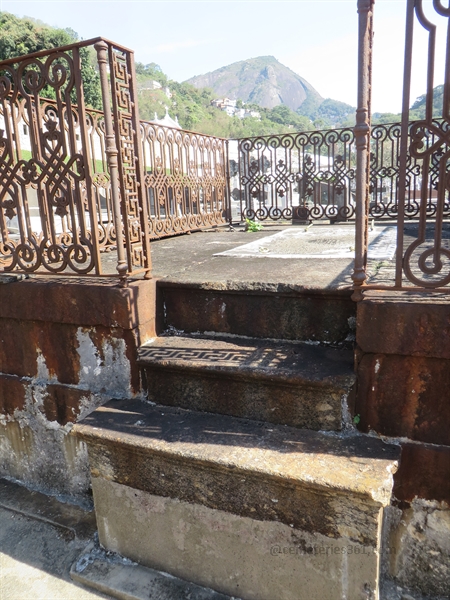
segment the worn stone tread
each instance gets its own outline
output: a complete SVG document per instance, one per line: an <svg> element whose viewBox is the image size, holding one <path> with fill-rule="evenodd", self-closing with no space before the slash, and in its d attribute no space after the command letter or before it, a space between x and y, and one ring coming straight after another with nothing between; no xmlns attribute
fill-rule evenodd
<svg viewBox="0 0 450 600"><path fill-rule="evenodd" d="M354 336L353 322L356 315L356 305L351 299L351 289L305 289L295 284L244 282L237 281L213 282L207 280L203 283L159 280L157 286L164 308L164 319L165 327L173 327L178 330L188 333L213 331L219 333L258 338L269 338L290 340L317 341L328 343L340 343Z"/></svg>
<svg viewBox="0 0 450 600"><path fill-rule="evenodd" d="M279 342L252 338L236 338L185 336L156 338L139 349L139 364L145 374L144 383L148 399L159 404L228 415L317 430L337 431L341 429L344 418L343 403L350 392L355 379L352 362L353 356L350 350L302 343Z"/></svg>
<svg viewBox="0 0 450 600"><path fill-rule="evenodd" d="M345 391L354 381L352 351L345 348L336 348L305 343L289 343L249 338L233 337L228 339L221 337L180 336L156 337L140 347L137 355L140 366L184 370L196 370L225 373L243 377L268 378L294 384L306 382L311 385L340 387Z"/></svg>
<svg viewBox="0 0 450 600"><path fill-rule="evenodd" d="M301 530L337 539L343 536L373 548L377 546L380 510L389 504L399 452L398 447L384 444L381 440L361 435L345 437L208 413L151 405L141 400L109 401L74 427L73 432L88 445L94 489L106 481L149 493L153 496L169 498L260 521L273 521Z"/></svg>
<svg viewBox="0 0 450 600"><path fill-rule="evenodd" d="M153 405L141 400L111 400L74 426L72 433L90 444L110 444L134 449L149 456L160 454L171 458L175 461L197 462L222 470L238 470L243 473L257 473L265 478L282 480L288 483L300 483L308 487L362 495L376 503L383 505L389 504L392 484L392 473L396 470L399 448L372 437L362 435L342 436L287 427L214 414Z"/></svg>

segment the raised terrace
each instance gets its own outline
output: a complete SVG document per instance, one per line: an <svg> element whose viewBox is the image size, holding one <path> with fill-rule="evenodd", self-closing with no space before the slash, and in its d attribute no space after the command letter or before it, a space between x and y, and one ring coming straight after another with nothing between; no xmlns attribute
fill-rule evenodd
<svg viewBox="0 0 450 600"><path fill-rule="evenodd" d="M441 115L434 116L432 77L428 78L427 113L422 121L409 120L409 87L405 86L402 123L369 127L373 0L359 0L359 84L356 128L305 132L235 142L139 121L133 51L101 38L0 62L0 476L0 508L19 515L20 541L31 538L20 518L62 531L68 553L59 575L76 581L110 597L155 600L201 599L284 600L444 600L450 598L450 254L448 145L450 82L446 80ZM83 49L93 45L101 83L103 112L86 108L81 73ZM429 72L433 68L434 29L424 17L421 0L407 1L406 83L411 76L413 29L423 25L429 36ZM7 533L4 553L51 571L46 543L18 543ZM450 11L436 0L432 9L448 20ZM54 554L64 555L60 540L52 545ZM54 101L40 97L49 87Z"/></svg>

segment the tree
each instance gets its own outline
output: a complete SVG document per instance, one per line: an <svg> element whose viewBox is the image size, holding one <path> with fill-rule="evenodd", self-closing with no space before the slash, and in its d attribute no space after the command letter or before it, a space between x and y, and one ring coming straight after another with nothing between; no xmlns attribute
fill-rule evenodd
<svg viewBox="0 0 450 600"><path fill-rule="evenodd" d="M71 28L63 29L53 28L41 22L28 18L19 18L7 12L0 12L0 61L40 51L75 43L78 39L78 35ZM99 76L95 67L95 55L93 49L85 47L80 49L81 67L81 73L86 104L99 110L102 106ZM43 96L55 98L54 90L49 85L43 91Z"/></svg>
<svg viewBox="0 0 450 600"><path fill-rule="evenodd" d="M140 62L135 62L135 70L138 80L143 81L150 79L159 82L164 88L167 84L168 79L167 75L163 73L161 67L157 64L153 62L145 65Z"/></svg>

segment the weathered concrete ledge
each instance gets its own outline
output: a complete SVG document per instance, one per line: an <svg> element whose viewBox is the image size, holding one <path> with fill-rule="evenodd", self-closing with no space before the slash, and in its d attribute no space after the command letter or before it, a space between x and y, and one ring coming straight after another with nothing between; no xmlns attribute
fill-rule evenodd
<svg viewBox="0 0 450 600"><path fill-rule="evenodd" d="M445 391L450 388L450 294L388 291L367 291L357 308L357 368L358 386L355 404L355 412L360 415L360 430L365 431L373 430L386 436L404 438L428 444L450 446L450 406Z"/></svg>
<svg viewBox="0 0 450 600"><path fill-rule="evenodd" d="M391 548L389 575L402 585L419 590L429 598L450 597L450 405L448 401L448 390L450 386L450 294L437 292L427 293L404 291L367 291L357 308L357 388L354 411L360 418L359 428L366 432L372 431L398 440L401 447L400 467L394 477L394 505L387 512L393 516L390 540Z"/></svg>
<svg viewBox="0 0 450 600"><path fill-rule="evenodd" d="M355 412L361 416L360 429L366 432L373 430L386 436L407 438L428 443L450 445L450 404L447 392L450 388L450 363L448 359L375 353L359 355L358 368L358 389L356 399Z"/></svg>
<svg viewBox="0 0 450 600"><path fill-rule="evenodd" d="M102 508L99 515L99 535L103 545L131 558L137 562L195 583L244 600L297 600L301 598L319 598L323 600L359 600L363 598L377 598L379 557L375 548L353 541L344 535L336 539L316 533L312 534L276 521L263 521L207 507L203 505L155 495L101 478L93 480L94 501Z"/></svg>
<svg viewBox="0 0 450 600"><path fill-rule="evenodd" d="M435 293L431 294L420 292L398 291L381 291L371 290L365 292L363 301L358 303L357 312L357 343L362 352L367 353L394 354L398 355L450 359L450 293Z"/></svg>
<svg viewBox="0 0 450 600"><path fill-rule="evenodd" d="M19 513L27 517L47 523L64 531L65 539L71 539L75 537L88 540L93 537L97 529L95 515L91 506L84 508L80 506L61 502L57 498L28 489L11 481L0 479L0 507Z"/></svg>
<svg viewBox="0 0 450 600"><path fill-rule="evenodd" d="M150 405L142 401L123 401L117 400L99 408L72 429L72 434L88 444L92 476L104 478L158 495L203 504L209 507L263 520L274 520L337 538L344 531L357 541L373 545L377 543L377 517L380 507L389 505L392 486L392 475L397 466L398 448L364 436L345 438L218 415ZM353 509L345 510L349 503Z"/></svg>
<svg viewBox="0 0 450 600"><path fill-rule="evenodd" d="M365 431L373 430L386 436L406 438L420 442L442 445L450 445L450 406L445 391L450 388L450 294L388 291L367 291L357 308L357 351L356 355L358 384L355 406L355 412L360 415L360 428Z"/></svg>
<svg viewBox="0 0 450 600"><path fill-rule="evenodd" d="M408 505L401 508L390 507L386 513L390 522L390 532L386 555L388 574L396 583L421 592L420 598L423 598L422 593L428 600L447 600L450 596L450 512L448 504L425 500L416 498ZM389 527L385 527L386 533ZM417 467L416 472L421 470Z"/></svg>
<svg viewBox="0 0 450 600"><path fill-rule="evenodd" d="M156 338L139 349L139 363L146 375L145 385L149 400L161 404L206 411L318 430L341 430L343 418L343 398L348 396L355 380L352 351L299 343L277 343L264 340L235 338L231 339L174 336Z"/></svg>
<svg viewBox="0 0 450 600"><path fill-rule="evenodd" d="M158 285L164 305L165 325L187 332L203 332L210 331L261 338L321 341L333 343L342 342L354 335L354 319L357 309L351 299L351 289L304 289L296 285L277 284L237 283L229 282L221 283L185 284L174 281L160 280Z"/></svg>
<svg viewBox="0 0 450 600"><path fill-rule="evenodd" d="M68 277L32 276L18 281L12 281L4 285L0 285L0 319L10 319L93 326L100 326L127 329L133 329L139 326L149 325L155 318L155 280L132 280L126 288L120 287L116 278Z"/></svg>
<svg viewBox="0 0 450 600"><path fill-rule="evenodd" d="M448 509L450 509L450 446L445 446L402 441L400 467L394 477L394 496L403 505L413 502L415 498L446 504ZM450 528L450 510L448 511L449 526Z"/></svg>

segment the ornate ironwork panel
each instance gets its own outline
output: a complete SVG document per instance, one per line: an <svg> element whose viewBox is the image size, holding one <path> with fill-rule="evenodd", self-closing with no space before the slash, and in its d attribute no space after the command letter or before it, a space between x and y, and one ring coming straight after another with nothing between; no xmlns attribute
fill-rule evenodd
<svg viewBox="0 0 450 600"><path fill-rule="evenodd" d="M434 14L429 18L425 17L423 0L407 1L407 14L405 68L403 99L402 144L400 150L398 242L396 273L396 286L403 286L405 278L414 285L425 288L438 288L450 284L450 251L448 235L444 236L444 221L449 214L450 170L450 7L444 7L441 0L433 0ZM413 30L418 25L422 26L428 36L428 56L426 78L426 101L425 118L409 125L407 121L410 99L410 84L413 67ZM446 61L442 100L439 121L433 118L435 99L434 79L437 25L441 18L446 19L447 38ZM410 200L407 187L411 174L411 163L408 157L421 162L422 166L420 185L415 199L419 221L414 241L406 239L403 230L404 217Z"/></svg>
<svg viewBox="0 0 450 600"><path fill-rule="evenodd" d="M238 146L239 164L240 194L235 200L240 202L241 218L264 220L295 220L306 221L326 218L333 221L346 220L354 215L354 137L352 129L340 129L241 139Z"/></svg>
<svg viewBox="0 0 450 600"><path fill-rule="evenodd" d="M141 122L145 177L144 181L147 197L151 237L157 238L202 228L226 224L228 220L228 183L227 176L228 154L226 140L181 130L163 127L147 122Z"/></svg>
<svg viewBox="0 0 450 600"><path fill-rule="evenodd" d="M356 264L354 277L355 287L382 287L436 289L443 288L450 283L450 152L450 7L439 0L426 4L421 0L406 0L406 32L402 112L401 124L375 126L370 133L371 138L369 179L370 183L370 200L365 207L364 198L359 198L366 218L357 222L357 235L361 241L367 231L367 217L371 216L377 219L393 219L397 226L397 245L394 278L392 284L366 283L364 250L357 243ZM413 73L422 77L423 85L426 90L424 119L410 121L411 83ZM435 70L436 42L438 30L441 25L446 37L446 65L442 77L444 81L441 97L435 87ZM414 32L419 27L426 37L426 69L421 72L421 65L414 64L418 55L413 46ZM371 48L366 48L365 67L370 62ZM360 40L369 37L363 26L360 31ZM369 4L372 0L358 0L370 10L374 9ZM360 85L364 84L364 71L360 75ZM364 172L364 164L360 163L357 168ZM368 96L370 101L370 85Z"/></svg>
<svg viewBox="0 0 450 600"><path fill-rule="evenodd" d="M397 220L399 213L400 157L401 123L381 125L374 126L371 131L370 176L370 193L369 216L375 219ZM426 165L423 155L412 150L418 122L410 122L407 129L408 151L406 155L404 176L402 182L402 187L405 191L403 213L405 220L416 220L420 218L421 210L421 197L424 180L423 176ZM424 211L428 219L435 217L437 209L437 187L439 179L439 162L441 149L430 157L428 182L426 184L426 201L424 205ZM438 119L432 119L432 130L428 131L427 141L432 147L437 143L442 131L448 127L445 121ZM450 206L447 196L443 204L443 217L448 218L450 214Z"/></svg>
<svg viewBox="0 0 450 600"><path fill-rule="evenodd" d="M134 103L132 52L98 38L93 40L0 62L0 271L43 272L74 274L102 274L100 251L117 248L118 257L126 249L128 261L120 275L150 269L146 208L139 187L142 171L139 119ZM85 107L81 70L80 48L95 44L109 51L111 80L105 78L107 90L103 89L103 105L107 110L103 113ZM112 176L106 128L107 116L116 126L120 157L119 171ZM118 198L123 198L122 211L118 202L114 203L114 189ZM118 54L127 67L119 66ZM116 231L119 223L120 242Z"/></svg>
<svg viewBox="0 0 450 600"><path fill-rule="evenodd" d="M2 238L0 253L0 267L5 271L20 270L28 273L42 269L57 273L68 269L80 275L99 270L100 265L96 242L98 232L91 226L94 221L92 192L89 183L89 154L80 131L84 126L82 87L77 85L75 74L81 68L78 48L65 51L55 51L42 56L30 56L0 65L0 160L0 223ZM42 102L42 93L54 95L55 99L52 103ZM81 119L75 116L73 101L81 107Z"/></svg>

